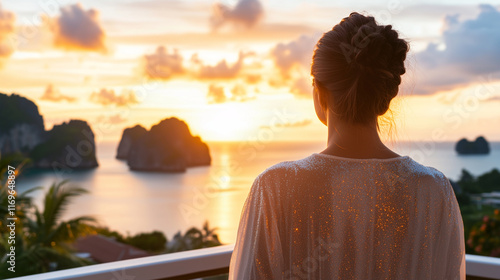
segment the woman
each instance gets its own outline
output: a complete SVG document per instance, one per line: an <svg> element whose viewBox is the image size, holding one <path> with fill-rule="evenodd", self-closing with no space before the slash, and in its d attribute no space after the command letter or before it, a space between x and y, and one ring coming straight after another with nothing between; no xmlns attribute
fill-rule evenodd
<svg viewBox="0 0 500 280"><path fill-rule="evenodd" d="M391 100L397 95L401 77L405 72L404 62L409 45L390 26L377 25L374 18L352 13L319 39L313 56L312 69L315 109L318 117L328 128L328 141L326 149L300 160L283 162L267 169L256 178L244 206L235 246L230 265L230 279L465 279L465 255L462 218L453 190L448 179L436 169L419 164L407 156L401 156L387 148L379 138L377 118L388 110Z"/></svg>

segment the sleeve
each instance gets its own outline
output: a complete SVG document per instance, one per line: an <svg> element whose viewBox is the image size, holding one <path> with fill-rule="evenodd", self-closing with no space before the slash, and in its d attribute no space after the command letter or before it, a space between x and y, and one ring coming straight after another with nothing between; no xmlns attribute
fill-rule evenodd
<svg viewBox="0 0 500 280"><path fill-rule="evenodd" d="M466 278L465 245L464 234L463 221L458 203L453 192L451 200L452 205L451 209L452 213L451 216L453 221L452 226L452 232L450 238L450 271L449 269L450 275L445 279L456 280L454 279L465 280Z"/></svg>
<svg viewBox="0 0 500 280"><path fill-rule="evenodd" d="M447 178L446 180L446 188L444 200L446 205L441 224L441 236L444 240L439 246L442 253L441 258L438 262L445 262L443 267L447 267L444 279L451 280L466 280L465 257L465 246L463 221L458 203L452 187Z"/></svg>
<svg viewBox="0 0 500 280"><path fill-rule="evenodd" d="M276 210L277 204L273 195L268 186L264 185L261 174L255 180L252 186L248 197L245 202L240 220L235 246L231 258L229 272L229 279L236 279L240 280L249 279L281 279L283 270L283 258L278 226L278 222Z"/></svg>

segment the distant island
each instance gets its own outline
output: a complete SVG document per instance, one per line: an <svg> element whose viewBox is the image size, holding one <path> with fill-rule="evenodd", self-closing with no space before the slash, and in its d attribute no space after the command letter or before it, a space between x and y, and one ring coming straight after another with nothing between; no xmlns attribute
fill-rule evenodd
<svg viewBox="0 0 500 280"><path fill-rule="evenodd" d="M159 123L151 127L149 131L140 125L124 129L117 151L116 159L126 159L128 165L131 170L146 171L172 172L185 172L188 167L211 165L211 160L208 145L202 141L200 137L191 135L188 125L183 121L173 117L163 120Z"/></svg>
<svg viewBox="0 0 500 280"><path fill-rule="evenodd" d="M475 141L468 141L468 140L464 138L458 141L455 147L456 152L461 155L472 154L488 154L490 153L490 149L489 144L486 139L482 136L478 137L477 137Z"/></svg>
<svg viewBox="0 0 500 280"><path fill-rule="evenodd" d="M54 126L51 130L46 131L43 118L39 113L37 105L32 101L17 94L7 95L0 92L0 151L3 157L16 157L27 158L31 159L30 167L45 169L52 169L56 171L62 171L74 169L85 169L97 167L98 163L96 158L94 134L90 126L85 121L79 120L70 120L69 122Z"/></svg>

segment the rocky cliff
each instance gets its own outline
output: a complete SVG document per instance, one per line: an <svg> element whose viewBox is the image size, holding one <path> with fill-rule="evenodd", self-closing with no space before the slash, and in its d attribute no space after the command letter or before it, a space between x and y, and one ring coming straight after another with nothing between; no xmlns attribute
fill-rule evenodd
<svg viewBox="0 0 500 280"><path fill-rule="evenodd" d="M37 106L31 101L17 94L7 95L0 93L0 151L3 155L7 155L17 153L27 153L44 140L45 136L45 131L43 118L39 113Z"/></svg>
<svg viewBox="0 0 500 280"><path fill-rule="evenodd" d="M131 128L126 128L123 132L117 151L117 153L116 158L121 159L127 159L130 149L132 146L132 144L145 134L148 130L140 125L137 125Z"/></svg>
<svg viewBox="0 0 500 280"><path fill-rule="evenodd" d="M34 165L39 168L69 168L84 169L97 167L98 163L96 157L96 150L93 131L85 121L79 120L70 120L69 122L54 126L51 130L47 132L47 140L38 145L31 151L30 156L34 161Z"/></svg>
<svg viewBox="0 0 500 280"><path fill-rule="evenodd" d="M0 93L0 150L3 155L7 155L18 154L32 159L32 166L40 168L55 169L77 169L90 168L98 166L97 160L95 154L95 148L94 135L91 128L85 121L77 120L72 120L68 123L64 123L60 125L56 125L49 131L45 130L43 118L39 113L38 108L35 103L28 99L15 94L8 95Z"/></svg>
<svg viewBox="0 0 500 280"><path fill-rule="evenodd" d="M474 141L468 141L468 140L464 138L458 141L455 147L455 151L456 150L458 154L489 154L490 150L489 144L485 138L481 136Z"/></svg>
<svg viewBox="0 0 500 280"><path fill-rule="evenodd" d="M124 148L118 151L117 157L127 154L127 164L131 170L155 171L168 172L184 172L187 167L207 165L210 165L211 159L208 146L198 137L193 137L186 123L176 118L168 118L155 125L148 131L137 138L130 146L128 151ZM136 126L123 134L127 139L122 139L120 143L120 147L126 147L129 140L133 138L132 135L141 134L141 129Z"/></svg>

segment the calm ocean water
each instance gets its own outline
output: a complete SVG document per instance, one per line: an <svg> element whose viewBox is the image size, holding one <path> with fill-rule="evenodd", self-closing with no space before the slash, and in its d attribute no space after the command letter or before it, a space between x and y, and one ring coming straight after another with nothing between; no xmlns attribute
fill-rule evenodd
<svg viewBox="0 0 500 280"><path fill-rule="evenodd" d="M169 239L179 230L183 231L192 226L200 227L206 219L212 227L217 227L221 241L225 243L234 242L242 207L254 178L268 167L282 161L299 159L324 149L324 142L274 142L266 143L230 142L209 142L213 164L208 167L195 167L182 174L169 174L129 171L126 162L115 159L117 143L97 143L97 154L100 167L89 171L75 171L58 175L52 171L27 173L17 181L18 192L37 186L47 187L56 180L69 179L75 184L88 190L89 194L79 197L69 206L64 218L69 218L81 215L93 215L104 225L124 233L133 233L156 230L163 231ZM400 143L394 148L402 155L409 155L415 160L425 165L434 167L440 170L451 179L457 179L463 167L476 175L496 168L500 169L500 143L491 143L492 153L485 156L457 156L454 150L454 143ZM34 194L38 204L42 203L42 192Z"/></svg>

